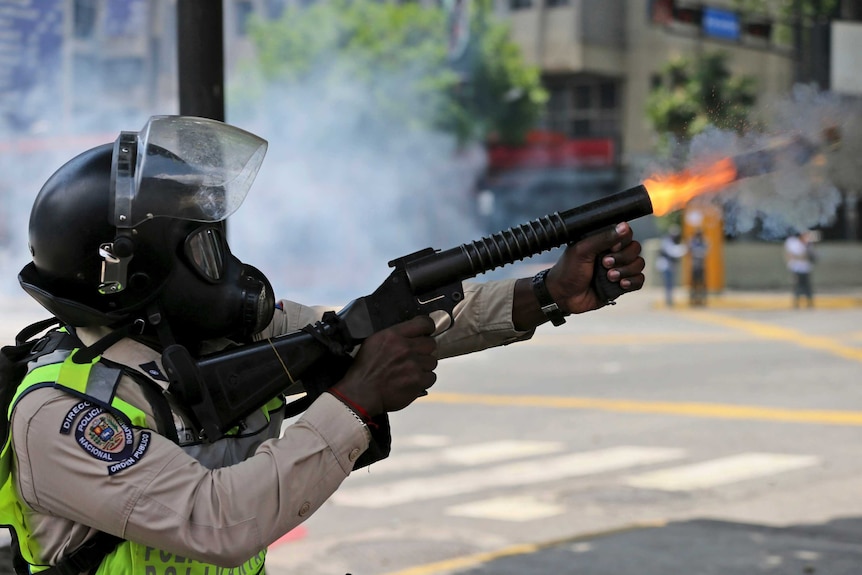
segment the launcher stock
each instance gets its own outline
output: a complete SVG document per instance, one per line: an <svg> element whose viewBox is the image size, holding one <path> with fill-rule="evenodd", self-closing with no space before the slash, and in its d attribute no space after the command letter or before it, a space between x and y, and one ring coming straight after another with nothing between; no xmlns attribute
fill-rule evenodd
<svg viewBox="0 0 862 575"><path fill-rule="evenodd" d="M300 380L307 374L325 372L328 364L345 366L344 362L321 361L336 356L344 358L357 345L376 332L417 316L445 312L451 320L454 307L464 298L462 281L497 268L579 240L616 223L632 220L652 213L652 204L646 188L640 185L566 211L551 214L445 251L428 248L389 262L394 271L372 294L354 300L338 312L326 314L321 321L295 332L194 359L183 346L170 346L163 352L163 363L171 381L171 391L181 396L202 425L208 441L215 441L252 413L280 394L291 395L306 391L310 399L340 379L342 367L333 367L323 385Z"/></svg>

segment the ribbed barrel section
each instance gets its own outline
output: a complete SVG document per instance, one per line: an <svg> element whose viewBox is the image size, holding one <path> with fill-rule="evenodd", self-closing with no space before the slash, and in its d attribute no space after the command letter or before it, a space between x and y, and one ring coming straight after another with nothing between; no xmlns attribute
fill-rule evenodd
<svg viewBox="0 0 862 575"><path fill-rule="evenodd" d="M641 185L568 210L548 215L445 251L439 252L410 263L406 266L406 272L414 293L423 293L451 283L472 277L558 247L564 244L576 242L591 234L616 223L632 220L652 213L652 205L645 187Z"/></svg>

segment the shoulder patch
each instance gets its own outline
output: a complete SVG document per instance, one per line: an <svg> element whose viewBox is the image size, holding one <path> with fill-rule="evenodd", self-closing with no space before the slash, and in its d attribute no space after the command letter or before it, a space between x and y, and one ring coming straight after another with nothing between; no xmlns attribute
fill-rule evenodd
<svg viewBox="0 0 862 575"><path fill-rule="evenodd" d="M150 432L143 432L136 448L135 445L135 436L129 425L109 411L87 401L80 401L65 415L60 431L61 435L74 433L75 441L87 454L96 459L110 464L107 468L110 475L130 467L139 461L147 451L150 441Z"/></svg>

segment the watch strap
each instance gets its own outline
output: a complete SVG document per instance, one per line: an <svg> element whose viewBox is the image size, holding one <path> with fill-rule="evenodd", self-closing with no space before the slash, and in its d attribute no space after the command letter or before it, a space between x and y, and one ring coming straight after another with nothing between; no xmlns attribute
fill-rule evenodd
<svg viewBox="0 0 862 575"><path fill-rule="evenodd" d="M546 278L549 268L541 271L533 277L532 282L533 291L538 301L542 311L554 326L560 326L566 322L565 315L551 296L546 285Z"/></svg>

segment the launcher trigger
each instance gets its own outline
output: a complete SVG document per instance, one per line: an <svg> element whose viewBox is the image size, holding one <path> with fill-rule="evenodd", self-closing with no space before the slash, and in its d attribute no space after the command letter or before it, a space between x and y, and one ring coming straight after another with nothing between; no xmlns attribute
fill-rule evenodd
<svg viewBox="0 0 862 575"><path fill-rule="evenodd" d="M463 288L460 281L443 287L426 294L421 297L417 297L418 309L421 313L429 315L434 322L436 327L433 335L439 335L451 328L454 324L453 310L458 303L464 299Z"/></svg>
<svg viewBox="0 0 862 575"><path fill-rule="evenodd" d="M430 313L429 316L435 324L435 329L431 336L437 336L449 330L454 324L454 319L451 313L444 310L435 310Z"/></svg>

